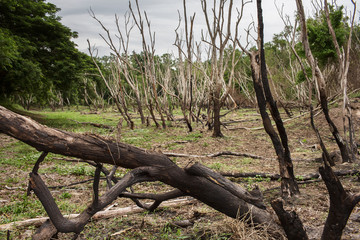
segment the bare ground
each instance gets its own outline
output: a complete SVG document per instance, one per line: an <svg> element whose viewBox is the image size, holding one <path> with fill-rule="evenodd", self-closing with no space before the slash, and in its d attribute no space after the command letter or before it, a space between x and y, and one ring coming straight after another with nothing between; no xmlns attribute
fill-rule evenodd
<svg viewBox="0 0 360 240"><path fill-rule="evenodd" d="M251 239L267 239L271 238L263 231L248 227L244 223L233 220L199 202L193 204L171 208L161 208L154 213L129 214L109 219L94 221L88 224L78 239ZM228 114L223 121L240 120L246 121L229 124L223 130L225 138L211 138L211 132L207 131L201 124L196 125L195 130L199 135L197 139L180 143L166 142L151 142L152 150L157 151L183 153L197 155L204 155L221 151L228 151L248 153L269 158L269 160L263 160L248 158L225 156L214 158L207 157L201 158L174 158L177 164L184 166L197 161L218 171L225 172L253 172L278 173L278 164L276 160L270 160L276 158L270 140L263 129L257 129L261 124L260 116L252 109L244 109L240 114L236 111ZM319 239L329 206L329 197L325 186L322 181L314 181L306 184L300 184L301 195L286 204L286 208L294 210L298 213L307 229L309 235L314 239ZM316 172L321 162L313 160L321 156L317 141L309 123L308 114L285 122L294 163L295 174L298 176ZM14 201L21 201L26 192L27 178L30 167L6 165L1 166L0 185L0 207L13 206ZM64 204L69 204L68 211L64 206L63 215L81 211L91 199L91 182L74 186L52 190L53 196ZM44 179L49 186L64 185L91 178L91 174L80 174L61 174L57 169L62 160L46 161L42 166ZM250 189L257 184L263 192L265 200L271 212L270 201L280 196L279 182L266 179L231 179ZM360 208L359 203L355 208L344 232L343 239L360 239ZM335 151L337 148L321 112L315 119L329 151ZM2 157L10 159L16 155L11 148L17 142L10 137L0 134L0 148L2 152ZM356 193L360 191L360 182L357 176L341 177L341 181L347 190ZM161 183L136 185L135 190L146 192L162 192L171 189ZM356 101L353 105L353 117L356 129L357 142L360 142L360 103ZM12 239L28 239L34 231L34 226L11 231ZM345 169L359 169L359 163L337 163L334 170ZM331 113L337 125L341 126L342 121L341 110L337 108L332 108ZM167 135L187 135L185 128L168 128ZM117 199L115 208L133 205L130 199ZM191 220L193 224L184 228L175 225L175 221ZM9 218L16 214L7 212L1 219L3 224ZM60 234L58 239L68 239L70 234ZM38 216L47 216L44 212L40 210ZM36 198L32 195L28 199L34 202ZM70 194L69 198L64 198L65 192ZM26 207L17 211L29 211ZM84 163L70 163L79 166ZM119 171L125 173L125 169ZM58 158L61 156L52 156Z"/></svg>

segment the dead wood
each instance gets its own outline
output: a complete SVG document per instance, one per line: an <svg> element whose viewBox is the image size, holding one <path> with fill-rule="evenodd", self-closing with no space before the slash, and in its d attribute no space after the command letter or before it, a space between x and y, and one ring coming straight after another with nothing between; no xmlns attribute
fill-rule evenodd
<svg viewBox="0 0 360 240"><path fill-rule="evenodd" d="M261 0L256 0L257 10L258 27L257 46L257 50L249 51L242 46L239 40L237 40L239 47L250 57L251 72L255 93L264 128L271 140L277 156L278 160L281 178L281 191L284 198L293 196L300 193L294 174L292 161L290 151L288 144L288 140L286 131L275 100L274 99L271 92L268 79L265 59L264 42L264 27L262 11ZM275 123L277 131L276 131L273 126L267 110L268 105L272 118Z"/></svg>
<svg viewBox="0 0 360 240"><path fill-rule="evenodd" d="M271 158L266 158L261 156L245 153L234 152L228 151L223 151L215 153L204 155L195 155L178 153L166 152L162 153L169 157L181 157L198 158L211 157L211 158L215 157L224 156L235 156L246 157L256 159L271 160L275 160Z"/></svg>
<svg viewBox="0 0 360 240"><path fill-rule="evenodd" d="M95 161L97 163L105 163L115 165L126 168L133 169L137 174L124 178L111 188L108 193L100 197L97 204L91 205L89 211L85 211L79 218L80 222L83 223L103 207L110 203L113 197L117 196L124 190L125 186L130 186L135 182L141 180L140 176L146 177L163 182L201 201L219 211L231 217L235 218L241 216L249 220L251 219L254 224L264 224L275 230L281 230L280 226L274 221L271 214L267 211L247 202L225 188L206 178L189 173L175 164L168 157L161 153L151 152L119 142L115 142L92 134L80 134L72 133L47 127L27 118L12 112L1 106L0 107L0 132L4 133L26 143L40 151L48 152ZM78 224L74 226L72 221L68 220L63 217L52 199L51 194L43 183L39 175L31 173L31 187L44 205L55 226L61 231L73 231L78 232L83 228L82 224ZM140 174L139 169L143 169L143 175ZM115 191L115 189L121 189L122 191ZM145 172L144 167L149 170ZM41 229L47 229L50 227L45 227Z"/></svg>
<svg viewBox="0 0 360 240"><path fill-rule="evenodd" d="M244 189L237 185L232 183L232 182L221 175L212 171L212 170L204 166L199 163L195 163L195 164L185 169L187 170L185 171L191 174L204 177L210 181L211 181L227 190L245 201L254 205L262 209L266 209L266 208L263 202L262 195L261 197L252 195L252 194Z"/></svg>
<svg viewBox="0 0 360 240"><path fill-rule="evenodd" d="M72 232L78 234L81 232L92 216L109 204L118 197L120 193L124 191L128 187L138 182L153 180L152 177L147 174L153 169L144 167L135 169L124 176L125 177L112 188L99 198L96 193L93 202L77 217L70 220L65 218L61 213L50 192L38 174L34 172L30 173L30 187L39 199L44 207L52 223L59 232L67 233ZM45 233L54 228L48 223L49 227L39 228L33 238L34 239L43 239L44 231ZM95 180L93 185L96 185Z"/></svg>
<svg viewBox="0 0 360 240"><path fill-rule="evenodd" d="M137 204L138 207L148 210L149 212L153 212L162 202L168 200L168 199L172 199L186 195L181 191L175 188L175 190L168 192L160 194L139 193L134 193L124 192L119 196L122 197L126 197L134 199L150 199L155 201L151 204L142 204L142 203L138 201Z"/></svg>
<svg viewBox="0 0 360 240"><path fill-rule="evenodd" d="M280 175L278 174L264 173L251 172L253 173L233 173L221 172L220 174L225 177L242 178L246 178L250 177L255 178L265 178L263 179L270 178L271 181L272 180L276 181L280 179ZM298 182L299 181L307 181L317 179L321 178L320 177L320 173L312 173L308 174L299 176L296 176ZM352 169L354 170L344 170L334 171L335 176L353 176L359 174L358 170Z"/></svg>
<svg viewBox="0 0 360 240"><path fill-rule="evenodd" d="M330 196L330 207L328 216L326 220L321 240L341 240L342 232L346 225L351 213L353 209L360 200L360 194L353 194L349 192L345 191L340 181L333 171L329 165L325 164L325 166L318 169L325 183Z"/></svg>
<svg viewBox="0 0 360 240"><path fill-rule="evenodd" d="M221 123L225 126L226 126L236 123L251 122L255 121L259 121L262 119L243 119L241 120L234 120L224 121Z"/></svg>
<svg viewBox="0 0 360 240"><path fill-rule="evenodd" d="M283 206L283 202L281 199L277 199L273 201L272 200L271 205L275 211L282 225L283 226L288 239L291 240L307 240L308 238L306 231L301 221L295 211L288 212L284 210Z"/></svg>
<svg viewBox="0 0 360 240"><path fill-rule="evenodd" d="M118 216L143 212L146 210L135 205L132 206L109 210L99 211L90 219L94 220L98 220L116 217ZM0 225L0 231L13 230L17 228L22 228L32 226L39 226L49 220L49 217L40 217L38 218L30 219L8 223L6 224ZM191 204L195 202L196 200L185 198L180 199L176 199L168 201L163 202L160 207L176 207ZM73 219L79 216L81 214L72 214L63 216L67 219Z"/></svg>
<svg viewBox="0 0 360 240"><path fill-rule="evenodd" d="M113 127L108 125L96 123L90 122L80 122L75 120L71 120L79 124L86 125L94 126L95 127L100 128L113 130L115 128Z"/></svg>
<svg viewBox="0 0 360 240"><path fill-rule="evenodd" d="M322 72L319 67L317 62L312 53L308 39L306 22L304 9L303 7L302 0L296 0L297 9L298 17L300 22L301 34L301 38L306 57L312 69L314 77L317 83L317 91L320 99L319 100L324 116L329 126L330 130L332 134L335 139L341 153L343 162L347 162L351 161L348 147L343 139L340 135L338 130L331 117L330 118L329 109L327 96L326 89L326 83Z"/></svg>

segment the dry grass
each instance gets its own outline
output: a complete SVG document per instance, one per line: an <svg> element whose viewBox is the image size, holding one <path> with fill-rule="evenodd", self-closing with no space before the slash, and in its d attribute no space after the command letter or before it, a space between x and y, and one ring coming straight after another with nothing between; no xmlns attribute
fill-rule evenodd
<svg viewBox="0 0 360 240"><path fill-rule="evenodd" d="M78 239L247 239L281 239L277 234L275 238L265 226L252 227L240 220L231 219L201 203L197 202L189 206L162 209L154 213L131 214L114 218L90 222ZM166 130L142 127L138 124L136 129L131 131L124 127L122 134L122 141L144 148L157 151L203 155L220 151L243 152L274 159L275 155L271 142L263 130L250 131L246 130L223 130L225 138L217 139L211 138L211 133L199 125L194 124L194 133L187 133L185 126L177 124ZM47 216L33 195L25 199L27 180L27 175L38 155L36 151L4 135L0 135L0 155L1 159L0 194L1 224L11 219L21 220L37 216ZM327 190L322 182L300 185L301 196L288 203L285 207L296 211L304 223L310 235L317 239L326 218L329 204ZM308 160L321 156L321 152L311 147L318 142L309 125L309 119L305 116L286 122L286 128L288 133L292 156L297 159L306 159L307 161L294 161L295 175L301 175L316 172L320 163ZM278 162L270 160L258 160L247 158L226 156L217 158L172 158L180 167L198 161L217 171L232 172L255 172L278 173ZM48 185L57 185L70 183L91 178L94 169L81 163L70 163L57 159L61 156L50 155L41 167L41 173ZM91 202L91 182L75 186L53 190L52 193L59 203L63 214L78 212ZM256 183L263 192L266 204L270 210L270 200L280 197L279 182L265 179L252 179L232 179L243 187L251 189ZM139 192L164 192L172 189L168 186L158 182L138 184L133 188ZM234 112L226 116L227 120L242 120L260 118L251 108ZM360 223L355 220L350 219L342 239L355 239L360 233ZM354 192L360 192L360 182L356 182L356 177L345 177L340 179L346 188ZM11 234L12 239L28 239L34 231L35 227L14 230ZM330 150L337 149L326 127L321 127L322 132L326 144ZM261 121L250 121L233 124L229 127L243 127L252 128L261 126ZM173 226L173 221L193 219L195 224L186 228ZM114 202L119 207L126 207L134 203L127 199L119 199ZM336 169L360 168L358 164L337 164ZM59 239L69 239L72 234L59 234ZM322 126L324 120L319 116L316 120L318 124ZM119 169L118 177L125 173L127 169ZM356 206L354 213L360 213L360 207ZM0 239L6 237L6 233L0 233ZM110 132L105 132L103 136L110 136ZM68 125L62 120L66 130ZM76 128L71 121L71 127ZM355 136L360 136L359 130ZM101 186L105 189L103 181ZM109 112L107 118L111 117ZM14 188L10 190L5 187Z"/></svg>

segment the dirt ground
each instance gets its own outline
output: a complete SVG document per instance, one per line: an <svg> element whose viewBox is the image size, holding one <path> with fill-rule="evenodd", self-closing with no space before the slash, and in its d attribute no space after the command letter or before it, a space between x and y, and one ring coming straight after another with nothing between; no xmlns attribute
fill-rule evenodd
<svg viewBox="0 0 360 240"><path fill-rule="evenodd" d="M93 221L89 223L78 239L270 239L266 234L250 228L243 223L229 218L205 205L195 200L191 204L174 207L161 208L154 213L144 213L128 214L108 219ZM241 109L241 115L235 111L227 114L223 121L225 125L223 129L224 138L212 138L210 132L200 124L196 125L195 131L200 137L195 139L174 144L170 142L150 143L153 151L181 153L193 155L204 155L221 151L230 151L251 154L266 157L266 160L228 156L212 158L177 157L173 160L182 167L197 161L218 171L225 172L247 172L278 173L278 165L273 147L269 138L263 129L260 115L253 109ZM293 118L289 118L284 114L285 125L289 139L289 143L294 164L295 175L300 176L317 172L322 163L317 160L321 155L317 140L310 126L307 112L299 117L300 112L295 109ZM325 186L321 179L315 179L309 182L299 182L301 195L285 204L286 209L296 211L302 220L311 239L319 239L326 219L329 206L329 196ZM26 193L28 169L7 165L1 166L2 172L0 179L0 207L4 207L13 201L12 195L16 192ZM280 196L280 182L267 179L230 178L242 186L250 189L257 185L263 193L268 209L272 211L269 203ZM64 189L52 190L54 197L64 196L63 191L71 192L71 203L85 206L91 197L91 182ZM344 232L342 239L360 239L360 204L355 207ZM80 175L62 175L57 172L50 172L43 173L48 186L72 183L86 178ZM327 147L330 152L338 150L336 144L321 112L315 116L315 122L321 133ZM360 193L360 176L345 176L340 179L345 188L352 193ZM360 99L353 99L353 118L357 142L360 143ZM150 192L162 192L172 189L161 183L148 184L144 183L135 186L135 190ZM12 152L7 146L12 146L16 140L0 133L0 148L10 159ZM13 239L28 239L33 233L36 227L27 227L12 231ZM330 110L333 119L341 132L342 120L341 109L335 107ZM345 163L337 162L334 170L359 169L359 160L354 163ZM116 208L135 205L131 200L122 198L115 201ZM183 228L178 226L173 222L189 220L192 224ZM168 134L177 134L186 136L186 127ZM48 162L43 166L47 169L55 168L58 163ZM8 179L16 177L23 180L13 184ZM60 234L58 239L68 239L70 234Z"/></svg>

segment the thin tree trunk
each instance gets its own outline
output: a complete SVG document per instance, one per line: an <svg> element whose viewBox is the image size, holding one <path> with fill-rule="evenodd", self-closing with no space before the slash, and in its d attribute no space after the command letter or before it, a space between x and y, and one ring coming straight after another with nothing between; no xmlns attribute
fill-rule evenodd
<svg viewBox="0 0 360 240"><path fill-rule="evenodd" d="M223 135L221 131L220 112L221 108L220 96L221 90L221 86L217 83L215 87L215 89L214 94L212 98L213 102L213 128L214 126L212 137L223 137Z"/></svg>
<svg viewBox="0 0 360 240"><path fill-rule="evenodd" d="M330 128L330 130L340 150L342 157L343 162L348 162L351 160L349 154L348 148L340 135L338 130L331 118L329 113L326 90L325 91L326 84L323 75L316 62L312 54L309 43L307 33L307 29L304 10L301 0L296 0L297 7L300 21L301 32L302 42L307 60L308 60L312 68L313 72L313 76L315 77L318 87L317 89L319 93L320 100L320 104L327 122Z"/></svg>
<svg viewBox="0 0 360 240"><path fill-rule="evenodd" d="M275 122L280 136L281 142L283 149L280 151L284 153L279 155L280 172L284 173L280 175L285 178L282 180L282 193L284 196L285 192L287 196L291 196L299 193L299 189L295 179L291 157L288 142L287 134L284 126L278 109L276 103L273 98L270 88L267 75L267 71L266 67L264 45L264 39L263 28L264 28L262 12L261 4L261 0L257 0L257 4L258 20L259 28L258 26L260 44L259 48L260 54L260 67L261 79L265 95L266 101L269 105L270 111L273 118Z"/></svg>

